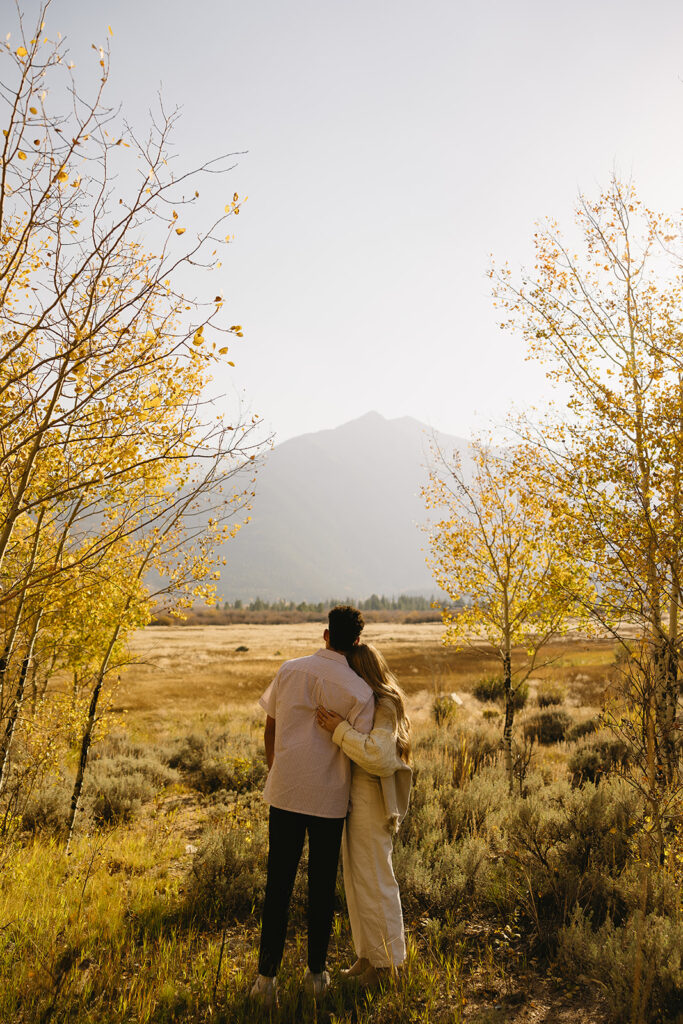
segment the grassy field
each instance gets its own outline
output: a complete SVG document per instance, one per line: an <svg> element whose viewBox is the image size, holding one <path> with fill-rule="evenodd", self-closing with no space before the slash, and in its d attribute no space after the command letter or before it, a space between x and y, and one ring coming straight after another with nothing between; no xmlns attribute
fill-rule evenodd
<svg viewBox="0 0 683 1024"><path fill-rule="evenodd" d="M127 709L133 722L162 722L183 712L211 711L223 703L246 705L258 699L283 660L303 656L322 646L322 627L318 622L292 625L242 625L218 627L154 627L138 633L131 647L136 662L125 674L117 693L116 708ZM436 692L468 692L480 676L496 671L496 662L472 651L456 652L440 644L443 631L441 623L408 624L368 624L363 635L367 642L377 645L385 654L411 700L413 712L421 718ZM568 684L568 699L575 705L599 706L609 681L609 668L614 662L613 645L608 642L574 640L548 649L552 664L538 672L538 678L560 678Z"/></svg>
<svg viewBox="0 0 683 1024"><path fill-rule="evenodd" d="M555 686L562 704L545 711L563 715L564 740L534 744L529 765L520 768L519 793L508 795L499 757L501 709L474 696L478 682L495 668L476 654L458 654L441 647L439 625L369 625L366 638L381 647L408 694L416 741L414 801L395 848L409 940L409 957L398 984L368 995L337 981L329 999L317 1009L299 991L305 964L305 892L301 879L295 891L276 1020L357 1024L408 1021L490 1024L678 1021L683 984L672 955L681 939L680 870L675 859L655 884L638 858L638 816L632 791L620 777L573 786L569 767L598 733L590 732L613 679L614 651L606 642L572 640L553 649L554 662L531 680L526 708L519 712L518 735L539 711L539 696ZM263 717L255 701L284 659L309 653L321 644L319 624L280 626L154 627L136 636L133 661L115 694L115 727L93 748L90 795L73 853L67 859L59 833L72 765L35 797L23 824L35 832L3 848L0 881L0 1021L14 1022L247 1022L261 1019L246 999L256 968L258 921L266 854L266 810L259 796L265 772L261 750ZM341 885L329 960L333 978L353 957ZM434 697L455 692L463 702L438 725L433 716ZM650 887L641 902L643 878Z"/></svg>

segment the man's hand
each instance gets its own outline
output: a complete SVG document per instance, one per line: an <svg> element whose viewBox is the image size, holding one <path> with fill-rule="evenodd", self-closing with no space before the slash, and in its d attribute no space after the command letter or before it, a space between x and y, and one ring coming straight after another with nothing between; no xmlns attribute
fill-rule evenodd
<svg viewBox="0 0 683 1024"><path fill-rule="evenodd" d="M344 719L339 715L332 711L327 711L322 705L318 705L316 711L316 719L319 726L333 734L337 727Z"/></svg>

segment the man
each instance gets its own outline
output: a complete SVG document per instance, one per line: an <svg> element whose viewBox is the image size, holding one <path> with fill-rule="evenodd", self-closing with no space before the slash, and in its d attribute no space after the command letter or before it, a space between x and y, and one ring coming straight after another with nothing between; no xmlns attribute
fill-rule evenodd
<svg viewBox="0 0 683 1024"><path fill-rule="evenodd" d="M275 976L282 959L291 895L306 833L309 840L308 873L308 968L303 984L318 999L331 984L325 964L333 916L336 875L343 826L348 807L351 775L350 762L326 732L316 724L316 707L320 704L346 718L358 731L371 731L375 701L370 687L349 667L344 654L357 643L364 624L360 611L349 606L337 606L328 613L329 628L324 630L325 647L313 655L285 662L259 701L267 715L264 738L269 772L264 791L264 800L270 805L268 871L262 922L258 978L250 994L268 1007L276 1002Z"/></svg>

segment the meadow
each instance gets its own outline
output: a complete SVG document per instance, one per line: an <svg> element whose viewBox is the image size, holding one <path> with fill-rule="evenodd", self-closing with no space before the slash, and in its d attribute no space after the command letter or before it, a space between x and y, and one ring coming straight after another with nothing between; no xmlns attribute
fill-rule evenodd
<svg viewBox="0 0 683 1024"><path fill-rule="evenodd" d="M281 979L281 1006L272 1019L284 1022L473 1024L683 1022L682 849L673 840L667 865L655 872L643 855L640 797L628 782L627 753L599 718L613 687L616 657L610 642L575 638L551 648L552 663L532 678L515 722L518 755L514 794L509 794L500 756L502 713L495 696L495 665L477 653L442 648L440 624L370 623L364 636L383 650L407 693L415 737L415 782L412 805L395 846L395 866L402 892L409 944L408 959L397 983L367 994L337 977L353 956L341 882L329 958L335 984L329 997L316 1008L299 990L305 966L305 871L299 873ZM131 662L113 695L102 736L92 748L87 796L72 853L66 857L61 832L74 758L32 795L17 840L2 847L0 881L0 1020L15 1024L46 1021L130 1024L218 1021L235 1024L263 1019L246 998L254 976L267 841L261 713L255 702L283 660L312 652L320 643L321 623L148 628L133 636Z"/></svg>

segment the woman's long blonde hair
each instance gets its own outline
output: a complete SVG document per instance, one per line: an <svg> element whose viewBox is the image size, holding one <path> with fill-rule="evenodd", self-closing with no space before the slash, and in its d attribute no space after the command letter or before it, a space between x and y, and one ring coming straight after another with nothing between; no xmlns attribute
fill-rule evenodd
<svg viewBox="0 0 683 1024"><path fill-rule="evenodd" d="M411 744L411 725L405 709L405 696L381 653L370 644L356 644L346 654L347 660L351 668L364 679L373 691L376 701L382 698L387 698L394 704L397 720L397 747L400 758L407 764L412 763Z"/></svg>

